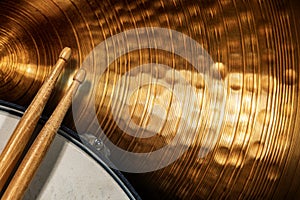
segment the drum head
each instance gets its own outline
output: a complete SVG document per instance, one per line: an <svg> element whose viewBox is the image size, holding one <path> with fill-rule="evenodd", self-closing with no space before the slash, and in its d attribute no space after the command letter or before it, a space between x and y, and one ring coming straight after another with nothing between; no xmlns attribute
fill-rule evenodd
<svg viewBox="0 0 300 200"><path fill-rule="evenodd" d="M93 150L88 148L62 130L60 129L36 174L25 194L24 199L110 199L136 199L137 197L136 193L130 187L124 177L118 175L107 167L101 160L97 160L93 153ZM23 112L22 112L20 107L1 101L0 106L0 153L2 151L9 138L16 126Z"/></svg>

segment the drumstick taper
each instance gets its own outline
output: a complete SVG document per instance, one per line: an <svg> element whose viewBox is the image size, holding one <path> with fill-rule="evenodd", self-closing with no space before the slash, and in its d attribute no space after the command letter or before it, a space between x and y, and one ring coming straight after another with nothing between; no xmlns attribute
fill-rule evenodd
<svg viewBox="0 0 300 200"><path fill-rule="evenodd" d="M0 192L3 188L14 168L21 156L27 144L30 139L38 121L43 110L55 86L57 80L63 68L71 57L71 49L67 47L62 50L62 51L57 62L54 67L52 72L46 80L25 112L14 131L5 147L2 152L0 156Z"/></svg>
<svg viewBox="0 0 300 200"><path fill-rule="evenodd" d="M72 83L67 92L62 99L34 141L32 145L25 156L11 181L8 186L2 198L5 199L21 199L28 186L39 166L56 134L65 115L67 111L71 104L73 95L77 90L80 84L84 81L85 77L85 70L79 68L79 70L74 77Z"/></svg>

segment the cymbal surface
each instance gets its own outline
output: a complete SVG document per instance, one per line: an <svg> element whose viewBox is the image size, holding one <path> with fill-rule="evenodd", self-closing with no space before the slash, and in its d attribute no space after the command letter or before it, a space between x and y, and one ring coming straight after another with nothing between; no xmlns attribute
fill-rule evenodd
<svg viewBox="0 0 300 200"><path fill-rule="evenodd" d="M27 106L51 70L61 49L66 46L72 49L72 59L61 76L48 106L47 115L53 109L72 81L71 77L98 45L117 34L138 28L149 27L158 27L176 31L189 37L201 45L209 55L213 63L210 67L218 72L225 91L219 100L225 103L222 111L207 111L204 109L211 105L208 99L210 94L214 94L205 78L205 74L201 73L182 57L162 50L142 49L129 52L121 56L114 56L115 52L107 52L104 58L111 56L115 58L99 78L97 74L87 74L89 80L99 80L91 85L91 90L96 91L94 100L98 123L109 139L117 146L129 152L142 153L154 151L170 144L177 135L179 122L186 124L185 129L194 131L197 137L191 142L184 134L180 139L182 146L188 146L187 151L174 162L164 168L146 173L124 173L143 199L155 198L228 199L296 199L300 197L300 168L299 127L300 121L297 109L299 105L299 22L297 22L297 3L293 1L269 1L249 0L245 1L225 0L200 1L186 0L163 1L159 0L127 1L118 0L60 1L56 0L12 1L5 0L0 2L0 98L9 101ZM189 107L198 120L190 122L177 106L180 98L175 99L174 90L154 83L130 90L129 84L141 78L145 80L155 79L170 85L180 85L184 79L197 97L197 102ZM223 116L219 123L220 128L214 142L207 144L203 142L211 134L204 124L221 115ZM128 135L120 126L123 121L128 129L138 132L137 126L154 131L155 135L149 138L136 138L132 135ZM114 114L120 112L116 99L117 95L128 96L127 108L130 114L131 124L126 124L126 116ZM137 72L137 68L148 63L157 63L170 67L166 68L160 67L158 75L149 71ZM71 110L64 123L75 130L73 117ZM93 122L84 120L87 116L83 113L81 123L85 125L88 133ZM84 110L91 101L88 95L79 107ZM124 52L130 47L115 44L114 50ZM91 71L97 71L99 65L94 58L90 66ZM175 38L163 42L176 48L178 43ZM210 149L205 156L199 157L198 152L203 147ZM160 123L164 124L161 129L156 130Z"/></svg>

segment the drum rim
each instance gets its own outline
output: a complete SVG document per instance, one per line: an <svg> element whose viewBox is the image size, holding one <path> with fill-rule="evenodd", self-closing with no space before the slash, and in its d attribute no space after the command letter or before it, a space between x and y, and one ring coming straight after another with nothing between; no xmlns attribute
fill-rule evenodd
<svg viewBox="0 0 300 200"><path fill-rule="evenodd" d="M82 150L94 160L102 167L104 168L106 172L110 174L111 176L125 193L129 199L135 200L136 199L138 200L142 198L138 195L138 194L133 187L121 172L115 169L110 168L105 162L101 160L101 159L97 154L95 148L94 150L92 146L86 146L81 140L78 134L73 130L69 128L62 124L59 130L58 129L58 134L66 139ZM1 111L5 111L16 116L22 117L26 109L25 107L17 104L6 101L0 99L0 109ZM42 115L39 120L39 124L44 125L48 118L48 117ZM2 107L7 107L5 108Z"/></svg>

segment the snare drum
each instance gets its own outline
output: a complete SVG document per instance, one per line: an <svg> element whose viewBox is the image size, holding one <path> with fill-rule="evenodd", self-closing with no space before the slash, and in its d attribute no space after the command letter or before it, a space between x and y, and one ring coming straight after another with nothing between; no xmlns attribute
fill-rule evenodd
<svg viewBox="0 0 300 200"><path fill-rule="evenodd" d="M25 194L24 199L138 199L138 196L123 176L122 176L117 172L110 169L93 154L93 149L82 144L62 130L59 130L47 154ZM0 153L2 151L9 138L16 126L23 112L17 106L4 102L0 101Z"/></svg>

